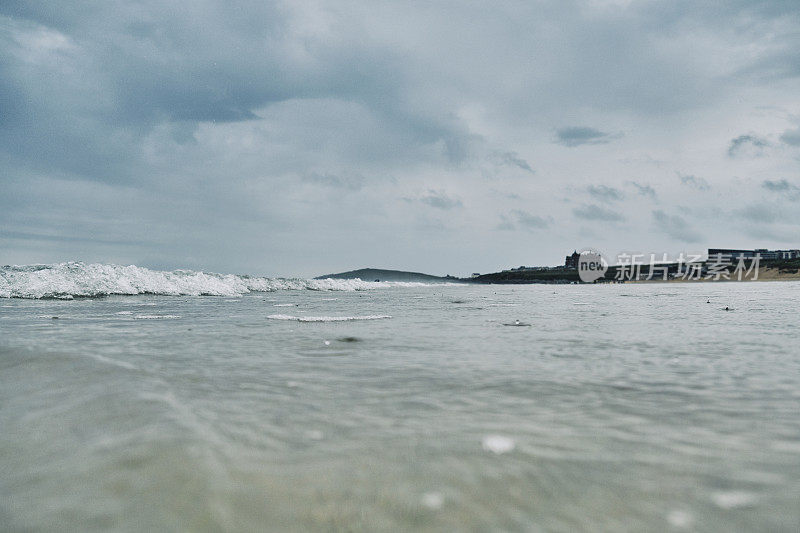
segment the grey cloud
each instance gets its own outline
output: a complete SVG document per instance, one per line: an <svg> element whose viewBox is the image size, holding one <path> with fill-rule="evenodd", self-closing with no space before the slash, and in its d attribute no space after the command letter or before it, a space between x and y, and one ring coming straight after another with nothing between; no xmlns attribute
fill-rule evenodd
<svg viewBox="0 0 800 533"><path fill-rule="evenodd" d="M536 173L527 161L514 152L497 152L495 155L502 165L503 164L516 167L532 174Z"/></svg>
<svg viewBox="0 0 800 533"><path fill-rule="evenodd" d="M4 5L0 11L15 17L4 40L0 35L0 63L3 67L5 81L1 108L16 110L8 114L0 134L0 149L44 171L59 170L108 182L130 181L147 174L141 146L159 124L224 123L259 119L259 109L282 102L330 98L359 103L381 128L381 136L390 131L395 146L409 154L440 141L443 155L450 162L459 163L468 155L466 135L451 118L410 108L398 96L398 74L405 71L396 52L379 45L348 39L332 42L286 30L297 26L296 13L274 5L254 3L243 10L222 8L211 3L193 7L189 18L181 10L153 2L141 10L118 9L118 3L110 2L85 10L82 18L64 2L46 10L11 4ZM305 56L298 61L299 43ZM54 75L59 75L59 84L50 83Z"/></svg>
<svg viewBox="0 0 800 533"><path fill-rule="evenodd" d="M661 210L653 210L652 215L657 227L671 237L679 241L687 243L694 243L701 242L703 239L696 229L683 218L677 215L670 215Z"/></svg>
<svg viewBox="0 0 800 533"><path fill-rule="evenodd" d="M548 219L541 216L532 214L522 210L514 210L512 213L515 217L518 223L530 229L543 229L549 226L550 222Z"/></svg>
<svg viewBox="0 0 800 533"><path fill-rule="evenodd" d="M759 224L744 228L744 233L750 237L761 241L768 240L776 242L793 243L797 242L797 227L780 228L773 225L768 225Z"/></svg>
<svg viewBox="0 0 800 533"><path fill-rule="evenodd" d="M705 191L710 189L710 185L704 178L691 175L683 175L678 172L678 175L682 184L689 186L701 191Z"/></svg>
<svg viewBox="0 0 800 533"><path fill-rule="evenodd" d="M533 214L527 211L521 210L513 210L508 215L500 214L500 221L495 227L496 230L502 230L507 231L516 229L518 224L523 227L532 230L544 229L550 226L552 222L551 218Z"/></svg>
<svg viewBox="0 0 800 533"><path fill-rule="evenodd" d="M42 241L58 243L95 243L117 245L138 246L146 245L145 241L133 240L110 240L91 237L64 235L42 234L34 233L11 231L0 231L0 239L11 239L25 241Z"/></svg>
<svg viewBox="0 0 800 533"><path fill-rule="evenodd" d="M627 182L634 187L639 195L649 197L655 199L657 196L655 189L651 186L647 184L641 184L635 181Z"/></svg>
<svg viewBox="0 0 800 533"><path fill-rule="evenodd" d="M625 217L621 214L615 211L593 204L585 204L580 207L573 209L573 213L576 217L587 220L614 222L624 221Z"/></svg>
<svg viewBox="0 0 800 533"><path fill-rule="evenodd" d="M605 144L620 136L604 132L591 127L567 127L556 130L556 143L569 147L574 147L587 144Z"/></svg>
<svg viewBox="0 0 800 533"><path fill-rule="evenodd" d="M797 6L793 1L733 0L724 6L700 2L554 2L506 5L433 3L423 9L362 2L201 2L33 2L0 0L0 226L15 237L0 236L0 260L26 262L88 258L241 271L310 275L382 257L442 272L507 251L508 242L480 236L483 222L505 213L500 223L520 228L557 224L542 212L557 203L565 212L556 232L540 232L537 252L545 256L582 231L554 190L597 165L616 173L615 162L629 160L631 175L619 175L620 181L642 175L641 165L692 169L684 154L720 152L719 147L685 145L692 141L677 124L685 117L750 116L753 94L766 95L776 107L789 109L796 100L792 83L774 83L775 76L800 76ZM473 250L409 227L422 205L442 211L477 235ZM464 198L477 198L486 184L480 173L492 166L504 167L490 186L525 199L528 218L511 211L522 203L491 194L467 210L442 190L465 191ZM592 205L579 206L574 216L591 222L641 216L635 203L617 212ZM59 247L40 239L54 228L68 228L71 241ZM756 141L731 145L738 156L759 152L779 158ZM718 178L728 162L724 151L708 161L707 179ZM585 144L604 144L604 159L582 160ZM625 188L626 199L656 197L652 187ZM621 125L639 133L622 147L613 142ZM374 241L354 243L351 235L365 226ZM664 204L679 185L673 181L658 189ZM542 179L509 180L509 174L530 174L535 169ZM782 146L793 146L795 129L781 135ZM625 240L622 228L610 228L607 239ZM581 176L573 189L584 191L593 181ZM411 202L396 202L408 191L422 191ZM718 214L707 204L708 223L730 212ZM551 142L573 147L568 157ZM697 47L708 45L714 54L696 54ZM587 203L609 207L594 195ZM442 189L457 180L461 189ZM659 160L641 161L650 152ZM455 253L430 254L448 248Z"/></svg>
<svg viewBox="0 0 800 533"><path fill-rule="evenodd" d="M788 145L795 146L800 146L800 128L793 130L787 130L781 135L780 140L784 143Z"/></svg>
<svg viewBox="0 0 800 533"><path fill-rule="evenodd" d="M762 187L768 190L775 192L782 192L786 191L795 190L797 187L791 184L785 179L779 180L766 180L762 182Z"/></svg>
<svg viewBox="0 0 800 533"><path fill-rule="evenodd" d="M618 159L621 163L630 164L641 163L651 165L655 167L662 167L666 165L666 161L662 160L656 159L650 155L646 154L644 156L638 157L626 157Z"/></svg>
<svg viewBox="0 0 800 533"><path fill-rule="evenodd" d="M760 155L763 151L763 149L769 146L769 142L765 139L755 135L750 134L746 135L741 135L731 140L728 150L728 157L734 157L741 155L748 154L753 156Z"/></svg>
<svg viewBox="0 0 800 533"><path fill-rule="evenodd" d="M625 196L623 192L613 187L609 187L604 185L592 185L587 188L587 192L593 197L601 201L610 202L623 200Z"/></svg>
<svg viewBox="0 0 800 533"><path fill-rule="evenodd" d="M800 199L800 187L784 179L779 180L764 180L762 183L762 187L767 190L776 193L780 193L785 195L787 199L794 201Z"/></svg>
<svg viewBox="0 0 800 533"><path fill-rule="evenodd" d="M500 221L495 227L496 230L509 231L515 230L516 227L510 218L505 215L500 215Z"/></svg>
<svg viewBox="0 0 800 533"><path fill-rule="evenodd" d="M444 210L449 210L463 206L461 200L449 196L443 191L429 190L427 194L419 199L419 201L431 207Z"/></svg>
<svg viewBox="0 0 800 533"><path fill-rule="evenodd" d="M775 206L771 205L756 204L752 204L735 211L736 215L752 222L769 223L773 223L780 219L780 217L776 211Z"/></svg>
<svg viewBox="0 0 800 533"><path fill-rule="evenodd" d="M362 188L365 180L364 176L358 175L352 175L342 176L334 174L326 173L321 174L317 173L312 173L302 177L303 181L316 184L355 191Z"/></svg>

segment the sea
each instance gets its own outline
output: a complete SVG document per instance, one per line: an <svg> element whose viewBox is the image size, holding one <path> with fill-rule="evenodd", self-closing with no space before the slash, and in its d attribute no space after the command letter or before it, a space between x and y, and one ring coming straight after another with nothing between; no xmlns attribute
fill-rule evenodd
<svg viewBox="0 0 800 533"><path fill-rule="evenodd" d="M799 531L800 523L800 282L639 283L590 285L497 285L396 283L353 280L276 279L78 263L0 268L0 531L469 531Z"/></svg>

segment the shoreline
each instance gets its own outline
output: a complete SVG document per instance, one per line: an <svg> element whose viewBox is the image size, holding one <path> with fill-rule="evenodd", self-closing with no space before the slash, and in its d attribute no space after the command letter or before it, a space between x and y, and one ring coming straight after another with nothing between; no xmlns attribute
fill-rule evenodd
<svg viewBox="0 0 800 533"><path fill-rule="evenodd" d="M461 281L474 284L496 284L500 285L517 284L550 284L554 285L567 284L593 285L598 284L656 283L679 283L738 282L787 281L800 281L800 271L788 272L779 268L769 267L759 268L757 279L752 279L753 275L745 276L740 280L731 275L729 280L722 277L718 279L707 278L704 276L699 279L631 279L620 281L614 280L614 271L609 270L605 277L591 283L581 281L576 270L550 271L526 271L502 272L483 275L477 278L462 278Z"/></svg>

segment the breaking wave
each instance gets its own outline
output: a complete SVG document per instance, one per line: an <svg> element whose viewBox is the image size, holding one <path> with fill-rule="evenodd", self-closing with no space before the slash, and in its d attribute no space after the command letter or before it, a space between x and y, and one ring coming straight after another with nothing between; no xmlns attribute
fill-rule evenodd
<svg viewBox="0 0 800 533"><path fill-rule="evenodd" d="M51 298L71 299L75 297L97 297L109 295L135 295L139 294L209 296L236 296L252 292L269 292L283 290L356 291L389 286L419 286L425 284L390 282L365 282L359 279L329 279L270 278L242 275L209 273L189 270L158 271L132 265L124 266L109 264L87 264L80 261L45 265L9 266L0 267L0 298L28 298L32 299Z"/></svg>

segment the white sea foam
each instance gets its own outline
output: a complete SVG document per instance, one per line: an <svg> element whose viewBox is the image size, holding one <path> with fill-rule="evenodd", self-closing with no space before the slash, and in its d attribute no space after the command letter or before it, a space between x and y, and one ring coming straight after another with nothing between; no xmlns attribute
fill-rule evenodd
<svg viewBox="0 0 800 533"><path fill-rule="evenodd" d="M439 492L428 492L423 495L421 501L422 505L432 510L437 510L441 508L444 502L444 496Z"/></svg>
<svg viewBox="0 0 800 533"><path fill-rule="evenodd" d="M513 439L500 435L486 435L482 441L482 446L484 450L497 454L502 454L510 452L514 450L516 445Z"/></svg>
<svg viewBox="0 0 800 533"><path fill-rule="evenodd" d="M744 491L731 491L729 492L719 492L712 494L712 500L717 506L723 509L732 509L753 506L757 500L757 495L753 493Z"/></svg>
<svg viewBox="0 0 800 533"><path fill-rule="evenodd" d="M178 315L137 315L133 318L138 319L151 319L155 320L160 319L177 319L182 318Z"/></svg>
<svg viewBox="0 0 800 533"><path fill-rule="evenodd" d="M98 354L90 354L90 358L91 357L98 361L109 364L117 366L131 370L138 370L138 367L128 362L103 356Z"/></svg>
<svg viewBox="0 0 800 533"><path fill-rule="evenodd" d="M689 513L682 510L677 509L670 511L667 515L667 520L672 527L679 529L685 529L689 528L693 525L694 521L693 516Z"/></svg>
<svg viewBox="0 0 800 533"><path fill-rule="evenodd" d="M303 322L334 322L347 321L370 320L387 319L392 317L388 315L375 315L353 316L328 316L306 317L278 314L266 316L268 319L279 320L285 320Z"/></svg>
<svg viewBox="0 0 800 533"><path fill-rule="evenodd" d="M0 267L0 297L11 298L53 298L94 297L110 295L134 295L139 294L236 296L252 292L267 292L285 290L353 291L392 286L425 286L419 283L383 282L366 282L359 279L322 279L270 278L239 275L210 273L186 270L158 271L140 267L75 262L45 265L9 266Z"/></svg>

